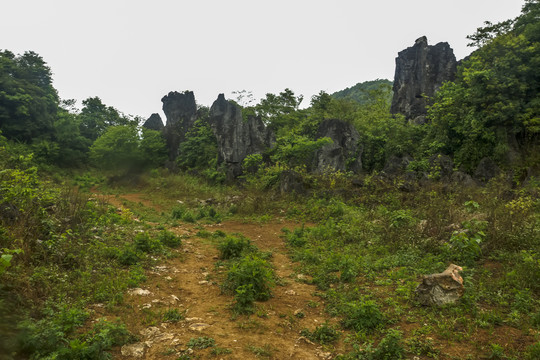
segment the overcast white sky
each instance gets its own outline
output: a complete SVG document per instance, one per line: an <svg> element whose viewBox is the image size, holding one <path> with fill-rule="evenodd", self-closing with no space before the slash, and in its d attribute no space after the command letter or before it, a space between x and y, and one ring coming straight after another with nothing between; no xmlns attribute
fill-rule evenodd
<svg viewBox="0 0 540 360"><path fill-rule="evenodd" d="M0 47L18 54L30 49L40 54L52 69L54 76L54 85L63 99L77 99L80 108L82 99L97 95L106 103L125 113L147 118L155 111L163 116L160 99L170 91L193 90L199 104L210 106L220 92L230 97L233 90L250 90L258 98L269 92L277 93L288 87L298 94L304 94L307 103L311 96L322 90L332 93L360 82L382 78L393 80L395 61L398 52L414 44L416 38L425 35L431 45L442 41L449 42L459 60L471 52L466 35L471 34L487 20L497 22L518 16L524 0L271 0L97 0L89 1L67 0L0 0Z"/></svg>

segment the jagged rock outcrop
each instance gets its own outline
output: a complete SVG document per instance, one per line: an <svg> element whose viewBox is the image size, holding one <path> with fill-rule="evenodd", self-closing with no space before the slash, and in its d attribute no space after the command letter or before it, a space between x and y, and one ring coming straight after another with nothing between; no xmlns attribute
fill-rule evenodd
<svg viewBox="0 0 540 360"><path fill-rule="evenodd" d="M161 131L164 129L164 125L160 115L157 113L153 113L145 122L142 127L152 130Z"/></svg>
<svg viewBox="0 0 540 360"><path fill-rule="evenodd" d="M335 171L351 171L355 173L360 173L362 169L362 165L361 158L363 150L363 146L359 144L360 136L352 124L336 119L326 119L319 126L316 137L318 139L325 137L331 138L333 142L325 145L315 153L312 167L312 171L320 173L328 170Z"/></svg>
<svg viewBox="0 0 540 360"><path fill-rule="evenodd" d="M463 295L464 291L463 280L459 273L462 269L461 267L453 264L450 264L446 270L441 273L428 275L423 277L422 281L415 290L415 298L421 305L432 306L434 305L439 306L454 303Z"/></svg>
<svg viewBox="0 0 540 360"><path fill-rule="evenodd" d="M393 96L391 110L393 114L403 114L407 119L418 123L425 122L426 108L428 101L427 97L432 97L442 84L443 82L454 80L457 67L457 62L452 49L445 41L432 46L428 45L427 38L424 36L416 40L414 45L398 53L396 60L396 67L393 88Z"/></svg>
<svg viewBox="0 0 540 360"><path fill-rule="evenodd" d="M175 91L168 94L161 99L163 106L163 110L166 116L167 120L164 130L164 134L166 139L169 153L169 160L174 161L177 157L180 143L185 140L186 133L193 125L197 117L197 107L193 92L187 91L183 93L179 93Z"/></svg>
<svg viewBox="0 0 540 360"><path fill-rule="evenodd" d="M275 142L275 137L272 131L266 127L260 118L251 115L247 120L243 119L241 110L239 107L225 99L224 94L220 94L217 99L210 108L210 124L218 143L218 165L224 165L225 167L227 180L233 180L242 174L242 162L247 155L261 153L266 149L273 146Z"/></svg>

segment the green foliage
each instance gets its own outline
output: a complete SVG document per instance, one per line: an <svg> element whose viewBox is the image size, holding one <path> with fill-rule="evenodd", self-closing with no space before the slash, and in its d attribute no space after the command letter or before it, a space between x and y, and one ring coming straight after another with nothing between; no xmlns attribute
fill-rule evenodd
<svg viewBox="0 0 540 360"><path fill-rule="evenodd" d="M234 308L238 313L251 313L253 310L252 305L254 301L263 301L268 300L271 296L271 289L274 284L274 275L267 261L254 254L243 257L233 263L227 273L226 279L221 288L226 292L235 295L236 302Z"/></svg>
<svg viewBox="0 0 540 360"><path fill-rule="evenodd" d="M459 69L455 82L446 83L437 92L433 106L429 110L429 117L432 121L424 146L431 153L441 152L453 155L457 165L472 170L482 157L491 156L500 163L509 165L508 151L523 152L532 151L529 146L537 142L540 129L540 103L537 98L540 87L540 43L537 35L540 4L535 0L527 3L519 17L513 20L494 25L490 24L471 37L475 42L484 44L466 60Z"/></svg>
<svg viewBox="0 0 540 360"><path fill-rule="evenodd" d="M11 262L15 254L19 254L23 252L22 249L11 249L13 250L3 248L1 251L0 254L0 276L4 273L9 266L11 266Z"/></svg>
<svg viewBox="0 0 540 360"><path fill-rule="evenodd" d="M16 55L5 49L0 53L0 129L6 138L24 142L29 142L39 139L50 139L53 132L56 114L59 101L57 92L52 85L52 72L40 55L28 50L22 55Z"/></svg>
<svg viewBox="0 0 540 360"><path fill-rule="evenodd" d="M176 236L175 234L171 232L166 230L162 230L158 235L158 239L160 243L166 246L171 248L175 248L180 246L182 242L180 237Z"/></svg>
<svg viewBox="0 0 540 360"><path fill-rule="evenodd" d="M384 79L378 79L371 81L366 81L355 85L349 88L333 93L332 96L337 99L346 99L354 101L361 105L369 104L372 99L371 93L380 89L384 89L384 97L389 106L392 98L392 82L388 80Z"/></svg>
<svg viewBox="0 0 540 360"><path fill-rule="evenodd" d="M540 275L540 257L539 253L531 250L528 251L524 250L518 253L514 261L513 270L507 274L507 282L517 284L522 287L529 288L537 294L540 294L540 287L535 279L538 279Z"/></svg>
<svg viewBox="0 0 540 360"><path fill-rule="evenodd" d="M162 164L166 158L165 143L159 132L146 129L142 131L142 138L139 137L139 129L133 125L127 125L123 126L114 126L108 127L100 137L93 143L90 149L90 158L93 164L100 169L112 172L121 175L129 171L140 170L150 167Z"/></svg>
<svg viewBox="0 0 540 360"><path fill-rule="evenodd" d="M184 314L174 307L173 309L169 309L164 312L162 316L162 321L166 322L170 322L174 323L184 319L185 318Z"/></svg>
<svg viewBox="0 0 540 360"><path fill-rule="evenodd" d="M524 359L531 360L532 360L540 358L540 341L539 341L528 347L526 353L525 352L526 358Z"/></svg>
<svg viewBox="0 0 540 360"><path fill-rule="evenodd" d="M198 170L203 171L215 168L217 159L217 141L206 118L203 117L196 120L192 128L187 132L185 141L180 144L178 162L180 168L188 170Z"/></svg>
<svg viewBox="0 0 540 360"><path fill-rule="evenodd" d="M186 346L190 348L197 349L204 349L215 346L215 341L213 338L209 337L203 336L204 337L192 338L187 342Z"/></svg>
<svg viewBox="0 0 540 360"><path fill-rule="evenodd" d="M295 113L298 109L303 99L303 95L297 96L288 88L278 95L267 93L265 98L262 99L259 104L255 105L253 109L255 113L259 117L272 128L275 130L286 127L290 128L295 118ZM250 109L247 109L248 114Z"/></svg>
<svg viewBox="0 0 540 360"><path fill-rule="evenodd" d="M401 343L402 334L399 330L390 329L385 337L380 342L378 346L375 349L372 344L363 344L361 347L356 344L353 346L355 350L351 353L344 357L344 359L375 360L396 360L404 358L404 350Z"/></svg>
<svg viewBox="0 0 540 360"><path fill-rule="evenodd" d="M159 253L162 249L162 245L160 241L151 237L149 233L143 232L144 233L139 233L135 236L134 241L134 245L136 250L147 253Z"/></svg>
<svg viewBox="0 0 540 360"><path fill-rule="evenodd" d="M303 329L301 332L301 335L309 339L309 340L317 342L321 344L328 344L334 342L338 340L340 336L340 332L329 324L327 322L315 328L315 330L311 331L307 329Z"/></svg>
<svg viewBox="0 0 540 360"><path fill-rule="evenodd" d="M485 240L486 235L485 230L487 226L487 223L483 221L470 220L463 223L463 230L455 231L445 245L444 251L451 260L458 263L462 263L467 265L471 265L480 258L482 251L481 245Z"/></svg>
<svg viewBox="0 0 540 360"><path fill-rule="evenodd" d="M132 127L136 125L137 122L125 116L113 107L105 105L99 97L90 97L82 101L83 107L79 115L80 119L80 132L82 136L93 142L101 136L105 134L106 130L111 127L126 126L130 125Z"/></svg>
<svg viewBox="0 0 540 360"><path fill-rule="evenodd" d="M344 318L342 321L342 326L347 329L352 329L356 331L362 331L369 332L374 330L384 324L384 317L378 305L372 300L365 300L347 304L343 312Z"/></svg>
<svg viewBox="0 0 540 360"><path fill-rule="evenodd" d="M250 240L242 235L234 236L228 234L225 238L220 241L218 245L218 249L220 253L220 258L226 260L237 258L240 258L241 256L254 251L255 249Z"/></svg>

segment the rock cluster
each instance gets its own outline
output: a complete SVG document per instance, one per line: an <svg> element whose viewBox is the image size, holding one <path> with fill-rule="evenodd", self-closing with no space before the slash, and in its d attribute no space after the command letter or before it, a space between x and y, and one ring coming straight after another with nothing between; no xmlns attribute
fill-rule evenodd
<svg viewBox="0 0 540 360"><path fill-rule="evenodd" d="M240 107L226 100L224 94L220 94L217 99L210 108L210 123L213 132L217 139L218 145L218 165L222 165L225 167L227 180L232 180L242 174L242 161L249 155L262 153L264 150L273 146L275 142L275 136L271 130L267 128L260 118L254 116L250 116L244 121Z"/></svg>
<svg viewBox="0 0 540 360"><path fill-rule="evenodd" d="M159 131L163 131L164 127L164 125L160 115L157 113L153 113L145 122L142 127L152 130Z"/></svg>
<svg viewBox="0 0 540 360"><path fill-rule="evenodd" d="M194 124L197 118L197 106L195 101L194 92L188 91L181 93L174 91L163 97L161 100L163 104L163 110L166 116L167 120L164 130L164 134L167 142L167 147L169 151L169 160L174 161L177 157L180 143L185 140L186 133Z"/></svg>
<svg viewBox="0 0 540 360"><path fill-rule="evenodd" d="M391 110L393 114L403 114L407 120L413 121L417 123L421 123L425 121L426 109L428 102L428 98L433 97L435 93L445 81L452 81L455 76L457 68L457 62L452 49L445 41L432 46L428 45L427 38L424 36L416 40L414 45L398 53L396 60L396 65L393 89L393 96Z"/></svg>
<svg viewBox="0 0 540 360"><path fill-rule="evenodd" d="M359 144L360 136L358 132L353 125L344 121L336 119L326 119L319 126L316 138L318 139L326 137L330 138L333 142L324 146L315 153L312 168L314 172L322 173L328 170L335 171L351 171L355 173L361 172L362 168L361 158L363 147Z"/></svg>

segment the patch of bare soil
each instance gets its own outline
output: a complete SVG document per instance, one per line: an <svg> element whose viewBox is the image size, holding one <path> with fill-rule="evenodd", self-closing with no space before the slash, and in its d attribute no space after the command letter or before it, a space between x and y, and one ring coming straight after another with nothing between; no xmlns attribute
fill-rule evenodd
<svg viewBox="0 0 540 360"><path fill-rule="evenodd" d="M293 228L300 224L282 220L263 224L232 222L204 226L209 231L219 230L229 233L240 233L249 238L261 251L272 251L271 261L280 280L278 285L273 289L273 296L269 301L257 303L256 314L249 316L235 316L231 310L232 296L222 294L219 285L220 279L225 270L219 264L217 248L208 240L194 236L199 229L184 225L170 229L180 235L187 234L192 235L177 252L177 256L167 260L147 273L147 279L139 289L131 290L125 297L125 306L114 314L103 313L99 315L120 318L139 339L137 343L125 346L113 353L115 359L177 359L182 355L190 355L185 358L248 359L267 358L276 359L331 359L335 354L301 336L299 331L305 328L313 329L327 320L320 299L313 295L316 287L302 283L303 275L295 273L294 266L287 255L283 240L280 236L282 227ZM191 338L209 337L215 339L215 347L204 349L191 348L187 345ZM185 319L175 322L162 322L162 314L175 308L184 315ZM112 205L126 196L122 195L120 199L112 197Z"/></svg>

